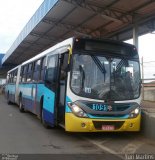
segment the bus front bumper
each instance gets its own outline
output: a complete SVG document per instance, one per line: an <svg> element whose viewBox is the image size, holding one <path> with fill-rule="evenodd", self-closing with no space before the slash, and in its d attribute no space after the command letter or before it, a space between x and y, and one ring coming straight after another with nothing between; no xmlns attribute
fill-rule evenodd
<svg viewBox="0 0 155 160"><path fill-rule="evenodd" d="M71 132L111 132L128 131L140 131L140 127L141 115L139 114L136 118L124 119L119 118L113 119L105 119L85 118L80 118L76 116L72 113L66 113L65 116L65 130Z"/></svg>

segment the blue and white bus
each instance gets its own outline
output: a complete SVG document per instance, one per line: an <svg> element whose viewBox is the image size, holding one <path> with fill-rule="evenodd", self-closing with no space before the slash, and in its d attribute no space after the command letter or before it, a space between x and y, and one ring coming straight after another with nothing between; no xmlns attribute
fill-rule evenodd
<svg viewBox="0 0 155 160"><path fill-rule="evenodd" d="M52 127L60 125L64 127L66 131L75 132L84 132L127 131L139 131L141 118L140 97L141 84L140 75L140 68L139 57L136 48L132 45L123 42L113 41L115 40L80 38L70 38L57 44L33 58L21 64L7 73L7 84L5 89L8 105L11 102L18 104L21 112L27 110L35 114L40 118L43 125Z"/></svg>

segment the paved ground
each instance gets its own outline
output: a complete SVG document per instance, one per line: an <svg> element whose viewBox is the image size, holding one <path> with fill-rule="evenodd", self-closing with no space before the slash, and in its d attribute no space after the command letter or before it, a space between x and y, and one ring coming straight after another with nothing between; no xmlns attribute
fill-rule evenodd
<svg viewBox="0 0 155 160"><path fill-rule="evenodd" d="M104 160L109 159L115 160L116 159L129 159L128 155L135 156L135 154L142 154L151 155L155 160L155 141L150 140L143 137L142 133L87 133L83 134L79 133L66 133L63 129L59 128L53 129L45 129L41 124L39 120L33 114L29 113L20 113L16 105L7 105L5 100L3 96L0 96L0 153L2 153L3 160L6 155L4 153L9 153L13 156L12 154L15 154L15 156L24 156L28 159L46 159L51 159L48 154L55 154L51 156L53 156L57 159L79 159L77 160L86 159L100 159ZM29 154L27 155L19 155L21 154ZM132 159L136 159L136 157L132 157ZM45 155L38 155L40 154L47 154Z"/></svg>

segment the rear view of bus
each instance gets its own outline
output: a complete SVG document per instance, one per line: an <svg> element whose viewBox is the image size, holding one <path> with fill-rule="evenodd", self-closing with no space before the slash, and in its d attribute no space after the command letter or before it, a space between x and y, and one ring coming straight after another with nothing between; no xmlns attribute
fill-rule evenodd
<svg viewBox="0 0 155 160"><path fill-rule="evenodd" d="M140 80L140 70L139 57L136 48L132 45L127 44L122 42L118 42L109 40L102 40L80 39L75 39L73 44L73 48L72 53L70 60L70 69L68 73L66 93L65 123L65 130L73 132L93 132L116 131L139 131L140 129L141 114L140 103L140 91L141 87Z"/></svg>

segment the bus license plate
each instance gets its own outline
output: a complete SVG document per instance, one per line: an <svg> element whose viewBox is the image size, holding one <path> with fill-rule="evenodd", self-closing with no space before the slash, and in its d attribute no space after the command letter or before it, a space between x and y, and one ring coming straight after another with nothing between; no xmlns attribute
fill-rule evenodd
<svg viewBox="0 0 155 160"><path fill-rule="evenodd" d="M102 125L102 130L110 131L115 129L116 128L112 125Z"/></svg>

